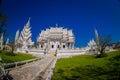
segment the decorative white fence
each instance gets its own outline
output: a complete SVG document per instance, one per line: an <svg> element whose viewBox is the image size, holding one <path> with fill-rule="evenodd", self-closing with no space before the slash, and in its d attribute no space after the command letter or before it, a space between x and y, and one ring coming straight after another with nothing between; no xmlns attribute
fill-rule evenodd
<svg viewBox="0 0 120 80"><path fill-rule="evenodd" d="M44 50L43 49L41 50L35 49L31 49L30 48L29 53L30 53L34 54L32 53L37 54L44 54Z"/></svg>
<svg viewBox="0 0 120 80"><path fill-rule="evenodd" d="M19 49L15 52L20 52L32 54L44 54L45 53L44 49L35 49L37 48L29 49L20 49L22 48Z"/></svg>
<svg viewBox="0 0 120 80"><path fill-rule="evenodd" d="M15 67L25 64L35 61L40 59L41 58L37 58L33 59L27 60L16 62L10 63L6 63L2 64L4 65L4 68L8 68Z"/></svg>
<svg viewBox="0 0 120 80"><path fill-rule="evenodd" d="M55 62L53 62L48 75L46 79L47 80L51 80L55 66L55 65L57 61L57 56L54 61Z"/></svg>

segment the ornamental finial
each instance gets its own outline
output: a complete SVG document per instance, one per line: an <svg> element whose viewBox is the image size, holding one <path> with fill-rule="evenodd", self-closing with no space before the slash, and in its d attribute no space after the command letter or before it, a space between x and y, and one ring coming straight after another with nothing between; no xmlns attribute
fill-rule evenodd
<svg viewBox="0 0 120 80"><path fill-rule="evenodd" d="M58 24L56 22L56 27L58 27Z"/></svg>

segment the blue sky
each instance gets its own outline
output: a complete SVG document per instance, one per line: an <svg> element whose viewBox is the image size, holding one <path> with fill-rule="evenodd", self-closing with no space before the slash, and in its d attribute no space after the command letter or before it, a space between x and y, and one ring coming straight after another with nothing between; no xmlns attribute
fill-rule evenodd
<svg viewBox="0 0 120 80"><path fill-rule="evenodd" d="M16 30L22 30L24 25L25 25L29 17L31 17L31 24L32 30L31 28L32 34L32 40L36 42L36 38L41 31L42 30L50 27L51 26L55 26L56 22L59 26L61 26L65 28L72 29L74 33L76 42L75 41L75 46L79 47L82 46L86 46L89 40L93 38L94 38L94 28L96 28L101 36L110 34L112 38L112 42L120 41L120 1L118 0L3 0L2 7L3 12L7 14L6 15L8 19L8 24L6 27L6 28L9 32L10 36L15 36Z"/></svg>

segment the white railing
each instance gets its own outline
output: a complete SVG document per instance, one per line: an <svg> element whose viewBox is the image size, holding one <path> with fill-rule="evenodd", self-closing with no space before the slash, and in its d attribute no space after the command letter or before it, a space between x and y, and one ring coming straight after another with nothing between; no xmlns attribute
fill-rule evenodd
<svg viewBox="0 0 120 80"><path fill-rule="evenodd" d="M43 77L46 73L49 68L53 62L54 61L54 57L53 59L48 60L47 64L44 65L43 69L39 72L38 72L36 76L33 80L41 80L41 76L43 80L44 78ZM48 57L48 59L49 59L49 58Z"/></svg>
<svg viewBox="0 0 120 80"><path fill-rule="evenodd" d="M66 56L79 55L86 54L86 50L76 49L69 49L71 50L67 49L65 50L58 50L57 52L57 56Z"/></svg>
<svg viewBox="0 0 120 80"><path fill-rule="evenodd" d="M15 52L19 52L31 54L44 54L44 52L45 54L44 49L20 49L22 48L19 49Z"/></svg>
<svg viewBox="0 0 120 80"><path fill-rule="evenodd" d="M57 56L54 61L55 62L53 62L48 75L46 79L47 80L51 80L54 70L56 62L57 62Z"/></svg>
<svg viewBox="0 0 120 80"><path fill-rule="evenodd" d="M5 68L17 67L18 66L32 62L38 60L40 60L40 58L36 58L34 59L26 60L17 62L9 63L5 63L3 64Z"/></svg>

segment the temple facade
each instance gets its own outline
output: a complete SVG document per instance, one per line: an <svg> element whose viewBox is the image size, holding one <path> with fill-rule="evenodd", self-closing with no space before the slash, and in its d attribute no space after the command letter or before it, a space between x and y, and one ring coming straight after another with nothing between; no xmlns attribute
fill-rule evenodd
<svg viewBox="0 0 120 80"><path fill-rule="evenodd" d="M45 54L54 53L52 54L56 53L55 54L58 52L59 53L63 53L63 55L65 50L65 54L67 52L71 53L69 52L71 49L71 52L74 52L74 48L75 38L72 30L68 29L62 27L57 25L56 23L56 25L41 31L38 36L37 39L38 40L34 43L31 38L32 38L31 28L30 23L30 17L27 22L21 32L18 29L15 36L15 42L16 52L23 52L33 54Z"/></svg>
<svg viewBox="0 0 120 80"><path fill-rule="evenodd" d="M73 49L74 48L74 44L75 40L74 35L72 31L73 30L69 30L61 27L56 24L56 26L49 28L45 29L47 30L42 30L37 39L37 41L38 47L36 48L40 49L55 50L69 49Z"/></svg>

